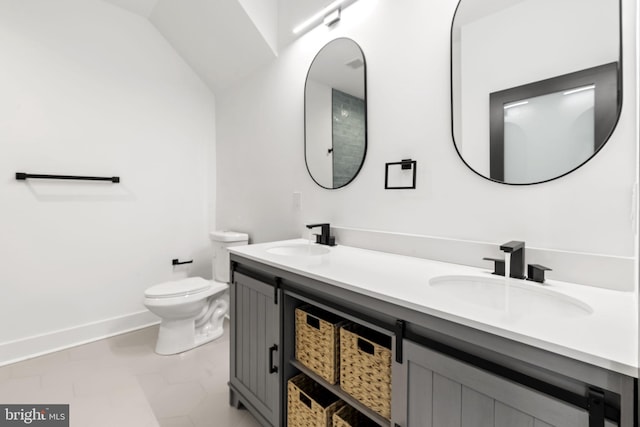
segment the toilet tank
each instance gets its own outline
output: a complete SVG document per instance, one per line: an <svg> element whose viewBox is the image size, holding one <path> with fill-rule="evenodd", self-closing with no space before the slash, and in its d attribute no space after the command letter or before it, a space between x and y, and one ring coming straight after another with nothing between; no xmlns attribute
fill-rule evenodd
<svg viewBox="0 0 640 427"><path fill-rule="evenodd" d="M215 231L210 233L210 237L213 247L213 261L212 265L213 271L213 279L220 282L228 283L230 279L229 274L229 255L228 248L233 246L248 245L248 234L231 231Z"/></svg>

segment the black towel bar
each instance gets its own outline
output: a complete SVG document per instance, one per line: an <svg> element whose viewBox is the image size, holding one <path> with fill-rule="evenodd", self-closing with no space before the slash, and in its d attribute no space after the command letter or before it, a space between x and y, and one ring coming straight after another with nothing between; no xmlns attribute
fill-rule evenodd
<svg viewBox="0 0 640 427"><path fill-rule="evenodd" d="M193 260L186 261L182 262L179 261L179 259L173 259L172 261L172 265L180 265L193 263Z"/></svg>
<svg viewBox="0 0 640 427"><path fill-rule="evenodd" d="M20 172L16 172L16 180L37 179L50 179L73 180L78 180L101 181L109 181L115 183L119 183L121 178L116 176L112 177L101 177L83 176L61 175L35 174L31 174Z"/></svg>

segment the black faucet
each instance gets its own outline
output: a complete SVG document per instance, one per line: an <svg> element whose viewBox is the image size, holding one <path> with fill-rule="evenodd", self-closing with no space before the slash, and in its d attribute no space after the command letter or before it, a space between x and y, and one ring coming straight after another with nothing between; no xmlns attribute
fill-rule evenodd
<svg viewBox="0 0 640 427"><path fill-rule="evenodd" d="M317 227L321 227L321 234L315 234L316 238L316 243L329 246L335 246L335 237L330 235L330 223L321 223L319 224L310 224L305 226L310 229Z"/></svg>
<svg viewBox="0 0 640 427"><path fill-rule="evenodd" d="M525 242L521 241L511 241L501 245L500 248L503 252L510 254L510 278L524 279L525 277L524 273L525 269L525 255L524 257Z"/></svg>

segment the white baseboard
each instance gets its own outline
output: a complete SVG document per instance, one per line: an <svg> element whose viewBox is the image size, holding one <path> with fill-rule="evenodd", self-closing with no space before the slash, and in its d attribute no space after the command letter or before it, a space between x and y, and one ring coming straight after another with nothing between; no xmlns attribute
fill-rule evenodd
<svg viewBox="0 0 640 427"><path fill-rule="evenodd" d="M98 321L78 326L7 342L0 344L0 366L2 366L76 346L154 325L160 323L159 318L147 310Z"/></svg>

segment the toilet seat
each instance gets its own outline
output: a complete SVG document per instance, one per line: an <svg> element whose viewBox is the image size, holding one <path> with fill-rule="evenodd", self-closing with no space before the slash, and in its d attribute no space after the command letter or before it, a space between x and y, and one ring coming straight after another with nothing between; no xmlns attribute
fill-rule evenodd
<svg viewBox="0 0 640 427"><path fill-rule="evenodd" d="M145 297L150 298L167 298L184 297L197 294L211 290L212 286L212 282L199 277L193 277L174 281L166 282L155 285L149 288L145 292Z"/></svg>

